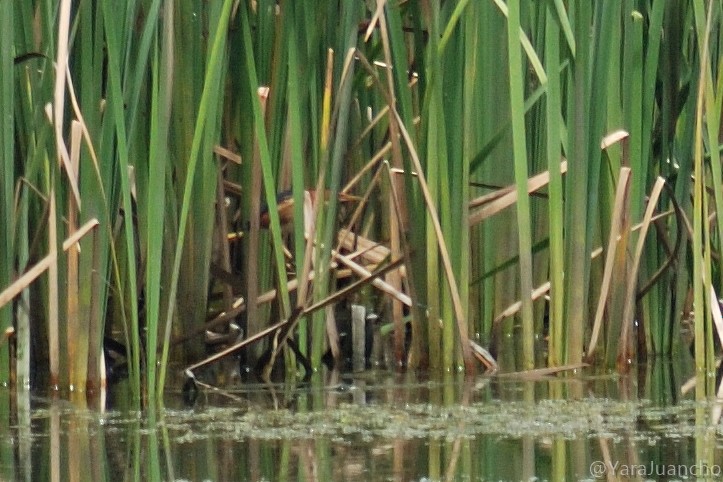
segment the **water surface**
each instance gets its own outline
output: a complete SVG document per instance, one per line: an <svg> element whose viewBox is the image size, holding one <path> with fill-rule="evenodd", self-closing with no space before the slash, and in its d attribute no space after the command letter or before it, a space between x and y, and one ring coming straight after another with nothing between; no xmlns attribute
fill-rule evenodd
<svg viewBox="0 0 723 482"><path fill-rule="evenodd" d="M0 391L4 413L10 413L11 425L3 428L0 449L0 477L4 480L208 480L219 481L252 480L389 480L410 481L435 480L503 481L532 480L602 480L613 474L623 480L678 480L719 479L723 440L719 422L721 407L714 394L713 379L700 378L712 395L684 387L686 370L675 363L657 363L626 376L585 372L530 379L515 377L478 377L466 380L461 375L435 379L408 373L368 372L358 376L323 373L309 383L298 382L268 386L247 385L218 390L202 389L192 406L185 402L180 391L168 393L165 409L154 413L126 410L123 385L110 392L112 403L71 401Z"/></svg>

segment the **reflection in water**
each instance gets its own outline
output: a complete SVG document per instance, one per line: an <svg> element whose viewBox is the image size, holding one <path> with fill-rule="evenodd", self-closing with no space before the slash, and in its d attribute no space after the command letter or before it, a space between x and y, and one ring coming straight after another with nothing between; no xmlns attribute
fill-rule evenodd
<svg viewBox="0 0 723 482"><path fill-rule="evenodd" d="M681 394L682 383L669 364L657 364L642 371L638 378L583 375L528 380L501 377L493 378L428 380L409 374L376 373L357 378L335 375L303 385L248 386L226 391L203 391L194 407L184 407L180 393L169 394L165 411L141 414L123 409L120 388L114 394L115 406L106 410L84 404L84 400L61 401L0 392L0 413L11 425L0 424L0 480L100 481L105 480L324 480L581 480L618 476L622 479L716 477L721 458L717 416L720 410L709 379L698 380L705 389Z"/></svg>

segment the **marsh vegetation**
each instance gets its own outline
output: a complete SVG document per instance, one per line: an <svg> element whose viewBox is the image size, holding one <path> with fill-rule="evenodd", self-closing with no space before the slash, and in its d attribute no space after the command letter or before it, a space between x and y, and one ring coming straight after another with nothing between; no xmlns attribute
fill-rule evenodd
<svg viewBox="0 0 723 482"><path fill-rule="evenodd" d="M273 369L292 378L320 370L327 349L337 362L341 356L337 319L346 303L380 314L373 328L387 348L378 360L392 369L427 369L432 372L495 370L495 356L509 361L507 370L578 367L584 362L623 372L642 360L684 352L693 344L697 371L712 371L716 341L723 332L718 297L723 287L722 226L716 215L723 207L720 148L723 89L720 60L722 11L718 2L578 1L462 1L339 2L150 0L57 2L39 0L0 3L0 288L0 381L26 387L36 382L66 390L95 390L106 384L107 351L122 352L136 405L160 399L171 367L190 376L222 355L241 352L262 378L270 380ZM681 336L681 325L690 326L690 340ZM702 384L701 395L712 394L712 384Z"/></svg>

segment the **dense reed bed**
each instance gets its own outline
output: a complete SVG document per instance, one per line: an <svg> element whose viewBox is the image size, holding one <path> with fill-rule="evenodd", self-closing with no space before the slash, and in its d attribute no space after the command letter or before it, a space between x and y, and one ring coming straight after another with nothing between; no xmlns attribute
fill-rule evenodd
<svg viewBox="0 0 723 482"><path fill-rule="evenodd" d="M692 321L697 369L712 368L715 342L723 328L717 296L723 287L722 226L716 215L723 207L720 149L723 79L720 62L722 12L720 2L576 1L434 1L299 2L289 1L38 0L0 3L0 288L0 380L25 386L45 372L51 385L82 390L105 384L103 348L111 338L122 343L135 399L154 399L165 387L170 365L198 367L209 353L208 336L225 336L227 352L241 349L263 365L264 374L281 358L288 375L318 369L326 349L339 356L334 307L350 301L381 313L381 332L389 334L390 366L472 372L495 365L481 345L515 368L576 366L584 361L622 370L644 358L688 350L680 324Z"/></svg>

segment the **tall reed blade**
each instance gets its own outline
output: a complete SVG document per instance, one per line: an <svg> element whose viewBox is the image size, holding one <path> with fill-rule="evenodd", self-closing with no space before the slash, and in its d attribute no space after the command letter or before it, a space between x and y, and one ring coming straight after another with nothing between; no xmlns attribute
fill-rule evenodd
<svg viewBox="0 0 723 482"><path fill-rule="evenodd" d="M165 1L164 6L164 17L163 30L157 36L153 51L152 69L151 119L148 162L147 243L147 259L145 276L147 337L146 346L147 373L146 382L146 392L150 394L157 390L159 399L162 387L157 382L157 355L161 313L162 277L162 266L164 246L164 228L166 195L165 190L168 160L168 141L171 106L171 96L174 52L174 7L172 1Z"/></svg>
<svg viewBox="0 0 723 482"><path fill-rule="evenodd" d="M14 221L15 215L13 208L13 184L16 177L14 168L15 164L15 137L14 92L15 70L13 58L14 52L14 1L0 2L0 70L3 74L0 78L0 215L4 225L0 232L0 288L4 288L12 281ZM10 383L9 332L12 326L12 304L0 306L0 384Z"/></svg>
<svg viewBox="0 0 723 482"><path fill-rule="evenodd" d="M305 166L302 141L302 110L298 81L301 70L297 40L296 19L289 14L288 51L289 72L288 79L288 115L287 134L289 139L292 186L294 201L294 220L303 220L294 223L294 257L297 273L297 277L301 276L305 261L306 236L308 235L307 224L311 223L311 214L306 212L306 199L311 199L305 188ZM299 348L304 355L308 352L308 333L307 320L303 318L299 321ZM297 304L303 302L303 300L297 300Z"/></svg>
<svg viewBox="0 0 723 482"><path fill-rule="evenodd" d="M425 94L426 120L426 166L427 192L424 196L430 198L427 202L426 239L427 269L428 273L436 273L440 271L440 254L438 250L438 242L446 243L444 229L447 225L449 209L448 185L444 175L447 171L449 160L446 119L443 100L444 96L444 73L440 47L437 43L441 21L440 7L436 2L432 2L428 21L431 38L430 46L427 50L428 73ZM430 345L434 347L431 353L431 365L433 369L451 370L454 362L454 347L455 340L453 326L447 316L451 292L441 289L436 276L427 276L428 325ZM445 221L444 227L440 222Z"/></svg>
<svg viewBox="0 0 723 482"><path fill-rule="evenodd" d="M255 64L251 50L247 46L244 50L245 63L249 78L249 84L252 88L251 97L251 104L254 120L254 131L258 142L263 184L270 223L270 227L274 251L275 273L280 289L280 303L282 317L287 317L291 312L288 294L284 288L287 284L287 277L283 255L283 243L281 237L281 230L276 197L276 183L273 172L272 165L265 127L264 116L260 100L256 94L256 87L258 83ZM241 14L244 39L248 46L251 46L250 29L246 12L242 10Z"/></svg>
<svg viewBox="0 0 723 482"><path fill-rule="evenodd" d="M162 356L158 382L159 394L165 385L165 381L170 347L171 330L176 304L176 294L178 290L182 252L191 204L191 196L194 183L196 167L199 158L204 132L208 127L209 120L208 115L211 103L220 101L220 74L227 31L233 0L225 0L223 4L217 27L213 39L206 71L203 90L197 116L191 150L189 154L187 174L184 184L176 247L174 255L170 282L168 307L166 313Z"/></svg>
<svg viewBox="0 0 723 482"><path fill-rule="evenodd" d="M545 18L545 65L548 78L546 113L546 139L548 170L550 174L549 193L549 226L550 250L549 269L551 286L550 291L550 307L549 311L550 341L548 360L549 365L553 366L561 364L564 358L564 319L564 293L563 216L564 212L562 192L562 177L558 167L561 154L561 127L559 123L561 109L559 65L560 59L560 27L552 5L548 2Z"/></svg>
<svg viewBox="0 0 723 482"><path fill-rule="evenodd" d="M711 349L706 344L707 313L706 304L707 293L705 288L707 284L706 280L711 276L710 264L706 264L705 253L709 251L703 232L707 230L708 224L707 197L705 189L706 179L703 155L703 137L705 105L705 95L709 65L709 48L711 25L713 15L712 2L709 2L706 25L704 30L699 29L698 33L702 36L702 46L699 39L700 62L695 117L694 156L693 233L692 248L694 307L694 330L695 364L698 371L702 372L706 367L706 351ZM702 1L694 2L699 26L702 18Z"/></svg>
<svg viewBox="0 0 723 482"><path fill-rule="evenodd" d="M137 251L135 244L136 229L133 225L130 172L129 167L130 157L128 142L128 134L124 117L124 98L122 90L122 80L121 62L125 50L122 41L123 32L118 31L114 5L106 0L103 3L103 17L108 49L109 103L117 141L118 175L120 182L120 192L123 210L126 214L123 219L123 233L125 264L122 269L127 273L127 286L121 287L125 296L121 296L120 303L128 303L129 308L130 323L124 326L129 340L129 371L133 396L138 404L141 400L141 354L140 329L138 311L138 294L136 260Z"/></svg>
<svg viewBox="0 0 723 482"><path fill-rule="evenodd" d="M510 81L510 98L511 106L514 166L517 194L517 220L520 264L520 297L522 304L522 366L525 370L534 368L534 331L532 295L532 255L530 203L527 191L528 164L524 112L524 105L523 66L519 39L520 17L520 0L510 0L508 4L509 8L508 25L508 46Z"/></svg>

